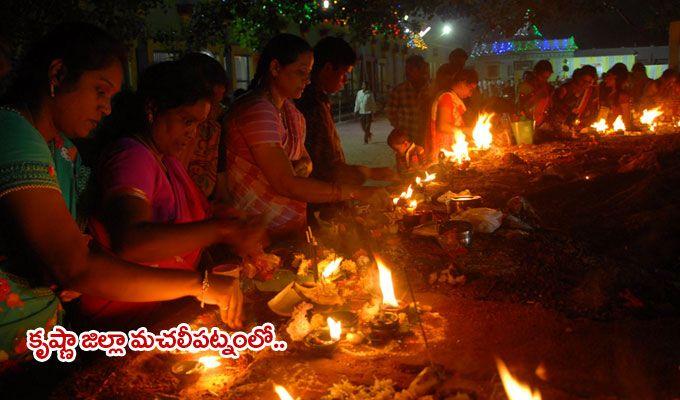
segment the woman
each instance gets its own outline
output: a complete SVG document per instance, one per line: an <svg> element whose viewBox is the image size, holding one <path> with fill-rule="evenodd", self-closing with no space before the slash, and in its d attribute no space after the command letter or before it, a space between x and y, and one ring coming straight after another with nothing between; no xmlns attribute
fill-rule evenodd
<svg viewBox="0 0 680 400"><path fill-rule="evenodd" d="M535 121L536 126L540 126L545 118L548 109L550 105L550 101L553 91L553 87L548 81L553 73L553 67L549 60L540 60L534 66L532 73L532 78L529 91L524 90L520 91L518 101L520 110Z"/></svg>
<svg viewBox="0 0 680 400"><path fill-rule="evenodd" d="M125 106L115 107L111 119L112 131L121 136L111 144L98 172L99 202L101 206L91 224L95 239L101 244L126 260L155 266L197 271L202 249L213 244L226 243L236 247L241 255L251 255L261 250L260 240L262 231L257 224L239 222L231 219L211 218L207 199L194 183L178 158L197 134L198 127L205 122L210 111L213 88L209 83L202 80L199 71L186 63L170 61L152 65L141 76L136 94L125 100ZM132 315L140 317L155 308L156 304L128 304L83 296L80 303L82 312L96 321L109 324L117 318L130 319Z"/></svg>
<svg viewBox="0 0 680 400"><path fill-rule="evenodd" d="M181 58L180 62L196 70L197 74L205 80L211 89L210 106L210 111L206 120L198 126L198 132L188 144L185 149L179 157L192 179L208 198L212 195L216 182L219 141L221 134L221 125L224 114L224 108L222 102L228 87L226 71L222 65L214 58L204 53L189 53Z"/></svg>
<svg viewBox="0 0 680 400"><path fill-rule="evenodd" d="M74 177L59 175L50 147L61 133L70 138L85 137L110 110L110 99L119 90L122 83L126 49L100 29L88 24L69 24L60 26L37 42L26 55L2 103L4 107L0 112L0 271L0 370L27 356L25 330L41 327L48 329L61 321L62 310L56 290L67 289L114 300L131 301L162 301L188 296L203 297L206 303L219 305L224 319L231 327L240 325L242 296L233 280L218 276L210 276L210 286L202 291L201 278L197 272L148 268L121 260L94 250L88 246L89 239L82 234L69 210L74 200L60 191Z"/></svg>
<svg viewBox="0 0 680 400"><path fill-rule="evenodd" d="M225 152L225 169L219 173L216 198L251 215L262 214L266 220L269 232L278 235L302 229L305 224L307 203L337 202L350 199L370 200L377 195L382 201L384 190L345 184L327 183L308 178L312 165L304 145L305 139L305 119L290 100L299 98L309 81L313 62L312 48L302 38L288 34L280 34L270 40L261 54L250 92L237 100L226 117L223 132L225 136L222 147Z"/></svg>
<svg viewBox="0 0 680 400"><path fill-rule="evenodd" d="M475 70L471 69L463 69L455 75L448 75L448 82L442 78L437 78L442 80L445 91L438 96L432 107L429 132L425 142L425 150L427 159L435 162L441 148L450 149L454 143L455 132L462 130L464 126L463 115L466 111L466 107L462 100L469 98L473 95L474 91L477 86L478 76Z"/></svg>
<svg viewBox="0 0 680 400"><path fill-rule="evenodd" d="M626 87L628 83L629 73L624 64L617 64L605 74L601 85L602 87L600 94L600 104L609 110L607 119L610 126L618 116L622 116L622 120L627 127L631 127L631 107L632 99Z"/></svg>

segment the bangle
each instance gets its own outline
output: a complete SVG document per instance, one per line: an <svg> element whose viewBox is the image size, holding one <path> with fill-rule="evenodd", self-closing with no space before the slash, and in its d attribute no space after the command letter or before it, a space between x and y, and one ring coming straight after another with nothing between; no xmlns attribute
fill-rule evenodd
<svg viewBox="0 0 680 400"><path fill-rule="evenodd" d="M205 300L205 293L209 286L208 276L208 272L209 271L205 270L202 282L201 291L201 308L204 308Z"/></svg>

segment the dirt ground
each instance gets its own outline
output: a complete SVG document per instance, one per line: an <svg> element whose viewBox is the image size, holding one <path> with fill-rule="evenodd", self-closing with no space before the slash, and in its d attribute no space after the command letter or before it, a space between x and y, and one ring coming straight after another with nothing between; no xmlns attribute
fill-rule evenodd
<svg viewBox="0 0 680 400"><path fill-rule="evenodd" d="M482 206L503 209L513 196L522 196L540 218L528 233L505 225L492 234L474 234L472 246L451 256L430 240L402 236L377 238L373 247L388 256L392 264L405 267L418 301L433 308L424 320L432 361L445 367L448 376L443 389L456 389L478 399L505 399L494 360L497 356L506 362L513 375L539 389L545 399L680 399L680 231L680 134L660 136L617 137L491 150L483 154L474 154L471 169L452 178L452 191L467 189L483 197ZM375 378L392 380L397 388L405 388L428 362L421 334L415 328L412 336L379 348L340 347L331 357L313 357L294 345L284 354L262 353L227 364L189 384L177 381L168 371L173 358L168 355L144 354L117 359L87 356L69 367L50 363L17 376L2 398L108 398L275 399L272 383L281 384L300 399L318 399L327 393L330 386L344 379L356 384L371 384ZM465 278L454 283L429 283L429 276L449 266L454 276ZM200 310L193 305L182 305L172 317L177 321L194 318ZM395 273L396 291L406 293L404 274ZM260 321L283 322L265 313L259 315ZM342 142L354 141L360 136L347 133ZM250 313L257 313L261 306L251 304ZM37 379L45 385L30 385Z"/></svg>

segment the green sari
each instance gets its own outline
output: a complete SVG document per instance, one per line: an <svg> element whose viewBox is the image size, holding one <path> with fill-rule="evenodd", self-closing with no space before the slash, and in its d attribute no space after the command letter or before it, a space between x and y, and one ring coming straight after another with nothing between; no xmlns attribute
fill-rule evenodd
<svg viewBox="0 0 680 400"><path fill-rule="evenodd" d="M40 188L60 191L72 216L76 218L76 207L78 196L83 190L89 175L89 170L83 166L73 144L62 135L48 144L38 131L22 116L14 110L0 107L0 199L10 193L21 190L30 190ZM57 295L42 278L41 272L34 266L28 265L7 255L17 253L10 251L11 242L4 235L8 233L7 222L0 220L0 372L15 363L31 357L26 348L26 330L43 327L48 331L62 320L63 310Z"/></svg>

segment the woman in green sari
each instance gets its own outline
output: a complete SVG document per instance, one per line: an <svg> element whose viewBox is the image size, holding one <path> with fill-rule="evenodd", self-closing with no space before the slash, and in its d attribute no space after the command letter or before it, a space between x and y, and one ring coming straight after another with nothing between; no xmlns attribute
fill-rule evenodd
<svg viewBox="0 0 680 400"><path fill-rule="evenodd" d="M89 238L81 233L75 220L77 197L87 173L81 168L74 148L67 138L85 137L110 110L110 98L121 89L126 50L121 44L100 29L88 24L78 23L61 25L36 43L27 54L1 103L0 116L0 373L15 361L27 358L26 330L42 327L47 331L61 320L62 310L57 292L72 291L120 301L144 302L169 300L187 296L193 296L220 307L222 319L231 327L240 326L243 297L234 279L210 275L207 289L197 272L149 268L122 261L91 247Z"/></svg>

